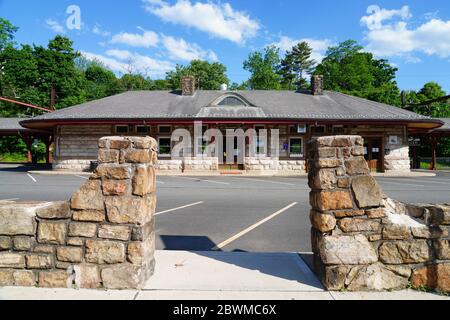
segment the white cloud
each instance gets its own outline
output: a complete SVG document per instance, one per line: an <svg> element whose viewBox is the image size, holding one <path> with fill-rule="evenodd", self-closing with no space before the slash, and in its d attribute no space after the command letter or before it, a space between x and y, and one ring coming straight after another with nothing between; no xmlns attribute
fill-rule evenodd
<svg viewBox="0 0 450 320"><path fill-rule="evenodd" d="M52 31L56 33L60 33L64 34L66 32L64 27L58 22L56 20L50 19L45 20L47 27L51 29Z"/></svg>
<svg viewBox="0 0 450 320"><path fill-rule="evenodd" d="M164 46L168 52L171 59L189 61L197 59L204 60L210 60L214 62L218 60L217 56L214 52L210 50L206 51L194 43L190 44L181 38L176 38L169 36L162 35L162 42Z"/></svg>
<svg viewBox="0 0 450 320"><path fill-rule="evenodd" d="M389 20L397 16L403 19L408 19L412 17L408 6L404 6L398 10L392 10L382 9L376 5L372 5L367 8L367 12L368 16L363 16L361 19L361 23L366 26L369 30L379 29L382 28L384 20Z"/></svg>
<svg viewBox="0 0 450 320"><path fill-rule="evenodd" d="M225 39L237 43L244 43L248 39L255 37L260 27L259 23L255 20L251 19L247 13L234 10L229 3L217 4L209 2L205 3L197 2L193 3L189 0L179 0L173 5L161 0L142 0L146 10L162 19L163 21L195 28L199 30L207 33L214 37Z"/></svg>
<svg viewBox="0 0 450 320"><path fill-rule="evenodd" d="M430 55L436 55L443 58L450 57L450 21L444 21L440 19L432 19L422 24L415 28L409 26L405 20L409 19L411 15L408 10L403 8L399 10L394 10L376 9L371 11L372 15L366 16L361 19L361 23L368 28L365 39L367 43L366 49L371 52L379 56L400 56L408 59L415 52L421 52ZM380 12L398 12L395 14L389 14L380 19ZM401 20L386 22L392 20L395 17ZM417 62L419 60L413 59Z"/></svg>
<svg viewBox="0 0 450 320"><path fill-rule="evenodd" d="M119 44L124 44L135 47L141 47L145 48L154 47L159 43L159 38L157 34L153 31L149 31L139 28L144 33L140 34L137 34L122 32L113 36L110 43Z"/></svg>
<svg viewBox="0 0 450 320"><path fill-rule="evenodd" d="M99 35L103 37L107 37L111 35L111 33L107 31L102 30L100 25L98 24L96 24L92 30L93 33L97 35Z"/></svg>
<svg viewBox="0 0 450 320"><path fill-rule="evenodd" d="M285 36L281 36L278 42L273 43L270 45L274 45L281 49L282 53L292 49L292 47L303 41L307 42L312 49L311 58L315 60L316 62L320 63L322 60L326 51L333 43L331 40L325 39L312 39L308 38L298 39L293 39L289 37Z"/></svg>
<svg viewBox="0 0 450 320"><path fill-rule="evenodd" d="M126 73L130 72L134 73L138 73L155 78L165 76L166 72L173 70L174 66L171 62L155 59L136 53L131 52L124 50L111 49L111 50L106 51L105 55L96 54L88 52L81 52L82 55L91 60L97 60L113 71L120 73Z"/></svg>

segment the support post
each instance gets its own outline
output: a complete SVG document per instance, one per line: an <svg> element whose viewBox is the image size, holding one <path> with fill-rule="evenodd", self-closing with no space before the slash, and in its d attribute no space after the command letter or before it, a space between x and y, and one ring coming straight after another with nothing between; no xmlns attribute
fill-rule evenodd
<svg viewBox="0 0 450 320"><path fill-rule="evenodd" d="M430 166L430 170L435 170L437 169L437 165L436 152L437 139L436 137L432 137L431 139L432 157Z"/></svg>
<svg viewBox="0 0 450 320"><path fill-rule="evenodd" d="M24 137L24 139L27 149L27 163L32 163L32 159L31 150L32 139L30 135L26 134Z"/></svg>

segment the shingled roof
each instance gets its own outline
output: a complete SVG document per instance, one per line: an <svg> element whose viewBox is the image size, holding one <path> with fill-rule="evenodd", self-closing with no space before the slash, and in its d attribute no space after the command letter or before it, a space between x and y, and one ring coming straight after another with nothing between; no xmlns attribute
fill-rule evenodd
<svg viewBox="0 0 450 320"><path fill-rule="evenodd" d="M179 92L163 91L131 91L67 108L20 122L27 127L33 127L39 123L61 123L69 121L130 120L156 120L160 119L169 120L175 119L192 120L216 119L293 120L363 120L415 122L426 122L437 128L441 123L437 120L396 107L340 93L325 90L324 95L312 95L306 92L280 91L204 91L200 90L192 96L182 96ZM221 106L216 102L227 96L235 96L245 102L246 106Z"/></svg>

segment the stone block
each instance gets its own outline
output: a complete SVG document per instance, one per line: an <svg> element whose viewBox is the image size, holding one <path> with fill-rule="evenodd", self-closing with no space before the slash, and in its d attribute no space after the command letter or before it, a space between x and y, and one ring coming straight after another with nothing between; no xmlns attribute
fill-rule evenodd
<svg viewBox="0 0 450 320"><path fill-rule="evenodd" d="M155 239L154 235L149 237L148 237L146 241L142 242L130 242L128 245L128 249L127 260L134 265L143 265L149 260L153 259L154 254L155 250Z"/></svg>
<svg viewBox="0 0 450 320"><path fill-rule="evenodd" d="M156 197L154 193L143 197L128 196L120 197L113 197L107 198L105 202L106 206L108 220L113 223L122 224L134 224L143 225L150 221L151 221L156 205Z"/></svg>
<svg viewBox="0 0 450 320"><path fill-rule="evenodd" d="M115 180L105 179L103 180L102 181L102 187L103 195L108 196L119 196L126 195L128 192L130 181L128 180Z"/></svg>
<svg viewBox="0 0 450 320"><path fill-rule="evenodd" d="M341 178L337 180L337 186L340 188L349 188L350 186L350 180L347 178Z"/></svg>
<svg viewBox="0 0 450 320"><path fill-rule="evenodd" d="M39 208L36 210L36 214L39 218L46 219L67 219L71 217L71 214L69 201L57 201L59 202L54 202L50 204L47 206Z"/></svg>
<svg viewBox="0 0 450 320"><path fill-rule="evenodd" d="M352 209L353 205L350 193L347 191L337 191L331 192L327 191L323 191L316 194L316 200L318 209L322 211L335 210L348 209Z"/></svg>
<svg viewBox="0 0 450 320"><path fill-rule="evenodd" d="M99 149L98 154L98 159L99 163L119 163L119 151L117 150L103 149Z"/></svg>
<svg viewBox="0 0 450 320"><path fill-rule="evenodd" d="M84 244L85 239L83 238L76 237L72 237L67 239L67 245L70 246L83 246Z"/></svg>
<svg viewBox="0 0 450 320"><path fill-rule="evenodd" d="M378 256L373 246L369 242L365 236L361 235L348 236L325 236L320 240L319 245L320 256L323 263L327 265L340 265L363 264L368 264L376 262L378 260Z"/></svg>
<svg viewBox="0 0 450 320"><path fill-rule="evenodd" d="M105 220L106 216L104 211L92 210L83 210L79 211L73 211L72 219L76 221L91 222L102 222Z"/></svg>
<svg viewBox="0 0 450 320"><path fill-rule="evenodd" d="M94 177L99 178L110 179L121 180L130 179L131 177L131 173L132 169L130 164L100 164L95 171L93 175Z"/></svg>
<svg viewBox="0 0 450 320"><path fill-rule="evenodd" d="M126 241L130 239L131 232L130 227L126 226L105 225L101 225L99 228L98 233L98 237L101 238L106 239L121 240Z"/></svg>
<svg viewBox="0 0 450 320"><path fill-rule="evenodd" d="M49 288L71 288L73 279L70 274L65 270L55 270L53 271L43 271L39 272L39 282L38 282L40 287Z"/></svg>
<svg viewBox="0 0 450 320"><path fill-rule="evenodd" d="M136 149L135 150L131 150L125 153L125 161L128 163L151 163L152 161L152 154L149 150L141 149L143 150Z"/></svg>
<svg viewBox="0 0 450 320"><path fill-rule="evenodd" d="M337 178L336 180L335 171L332 169L322 169L315 172L314 177L312 180L313 184L309 186L313 189L326 190L331 190L336 188Z"/></svg>
<svg viewBox="0 0 450 320"><path fill-rule="evenodd" d="M23 255L16 253L4 252L0 252L0 268L12 268L21 269L25 268L26 264L25 263L25 258Z"/></svg>
<svg viewBox="0 0 450 320"><path fill-rule="evenodd" d="M434 264L422 267L417 269L413 271L411 278L411 283L414 288L422 288L435 289L440 292L449 293L450 291L450 263L443 263L439 264Z"/></svg>
<svg viewBox="0 0 450 320"><path fill-rule="evenodd" d="M38 227L38 242L44 244L65 244L65 240L67 232L67 224L63 222L54 222L40 221Z"/></svg>
<svg viewBox="0 0 450 320"><path fill-rule="evenodd" d="M134 241L143 241L149 237L154 232L155 228L155 220L154 217L151 221L142 226L134 227L133 227L132 231L131 240Z"/></svg>
<svg viewBox="0 0 450 320"><path fill-rule="evenodd" d="M101 272L101 277L105 288L110 289L142 289L145 283L149 276L153 273L154 267L154 260L150 260L147 265L143 266L139 266L126 263L119 265L103 268Z"/></svg>
<svg viewBox="0 0 450 320"><path fill-rule="evenodd" d="M342 166L342 160L340 159L331 159L333 158L327 159L327 158L325 159L319 159L316 164L318 169L323 168L335 168L341 166Z"/></svg>
<svg viewBox="0 0 450 320"><path fill-rule="evenodd" d="M333 215L334 214L336 218L341 218L359 216L363 216L365 215L365 211L363 210L342 210L340 211L333 211Z"/></svg>
<svg viewBox="0 0 450 320"><path fill-rule="evenodd" d="M429 261L432 259L431 252L430 248L425 240L415 240L411 241L405 241L385 242L380 246L379 251L380 260L387 264L399 264L420 263Z"/></svg>
<svg viewBox="0 0 450 320"><path fill-rule="evenodd" d="M0 251L6 250L10 250L8 249L12 248L12 241L10 237L4 236L0 236Z"/></svg>
<svg viewBox="0 0 450 320"><path fill-rule="evenodd" d="M427 208L429 211L426 219L429 225L450 225L450 206L440 205L434 205Z"/></svg>
<svg viewBox="0 0 450 320"><path fill-rule="evenodd" d="M446 239L442 239L438 240L435 240L434 242L434 246L436 254L437 259L446 260L450 260L450 240Z"/></svg>
<svg viewBox="0 0 450 320"><path fill-rule="evenodd" d="M34 286L36 282L34 275L32 271L24 270L20 270L4 269L0 271L0 287L5 286L14 286L29 287Z"/></svg>
<svg viewBox="0 0 450 320"><path fill-rule="evenodd" d="M410 227L405 225L393 224L389 224L384 227L382 232L383 238L383 239L388 240L406 240L410 238L411 234Z"/></svg>
<svg viewBox="0 0 450 320"><path fill-rule="evenodd" d="M352 179L352 189L355 196L355 200L359 208L363 208L376 207L382 205L382 193L380 188L375 180L372 176L366 175L368 176L359 176Z"/></svg>
<svg viewBox="0 0 450 320"><path fill-rule="evenodd" d="M345 161L345 166L347 174L352 175L358 175L363 174L367 175L370 173L368 167L366 160L362 157L352 157L354 158Z"/></svg>
<svg viewBox="0 0 450 320"><path fill-rule="evenodd" d="M376 209L371 209L365 210L365 214L369 217L367 218L373 219L382 218L386 217L386 212L384 208L374 208Z"/></svg>
<svg viewBox="0 0 450 320"><path fill-rule="evenodd" d="M54 264L53 258L51 255L37 254L29 254L27 255L26 256L26 267L29 269L52 269Z"/></svg>
<svg viewBox="0 0 450 320"><path fill-rule="evenodd" d="M332 291L338 291L344 289L345 285L346 278L350 268L348 266L339 265L335 266L326 266L322 279L322 282L326 289Z"/></svg>
<svg viewBox="0 0 450 320"><path fill-rule="evenodd" d="M380 222L376 220L359 218L345 218L340 220L339 220L338 224L340 229L344 232L355 232L374 231L378 231L378 230L380 226Z"/></svg>
<svg viewBox="0 0 450 320"><path fill-rule="evenodd" d="M328 232L334 229L336 225L336 220L334 216L329 214L323 214L313 210L311 210L310 216L310 220L312 224L312 226L318 230L323 233Z"/></svg>
<svg viewBox="0 0 450 320"><path fill-rule="evenodd" d="M82 248L76 247L58 247L56 253L57 251L57 258L59 261L66 262L78 263L82 262L83 258L83 252Z"/></svg>
<svg viewBox="0 0 450 320"><path fill-rule="evenodd" d="M374 291L397 290L405 289L408 284L408 277L403 277L388 269L384 265L380 263L377 263L359 268L357 273L354 277L349 284L347 288L350 291Z"/></svg>
<svg viewBox="0 0 450 320"><path fill-rule="evenodd" d="M135 195L143 196L156 191L156 178L155 169L151 166L142 165L137 167L132 181L133 193Z"/></svg>
<svg viewBox="0 0 450 320"><path fill-rule="evenodd" d="M448 229L446 229L441 226L431 227L424 226L422 227L412 227L411 229L412 233L415 238L424 239L432 239L445 238L449 237L450 234Z"/></svg>
<svg viewBox="0 0 450 320"><path fill-rule="evenodd" d="M0 235L28 235L32 236L36 233L35 211L36 205L10 205L0 206Z"/></svg>
<svg viewBox="0 0 450 320"><path fill-rule="evenodd" d="M128 139L122 138L124 139L118 139L110 140L109 147L111 149L126 149L130 147L131 143Z"/></svg>
<svg viewBox="0 0 450 320"><path fill-rule="evenodd" d="M156 150L157 146L157 143L155 139L150 137L129 137L128 139L132 142L132 146L136 149L151 149Z"/></svg>
<svg viewBox="0 0 450 320"><path fill-rule="evenodd" d="M33 251L35 253L41 253L50 254L54 254L55 250L55 247L50 245L36 245Z"/></svg>
<svg viewBox="0 0 450 320"><path fill-rule="evenodd" d="M104 211L104 199L101 187L101 181L97 180L89 180L77 191L72 195L71 204L71 208L77 210L93 210Z"/></svg>
<svg viewBox="0 0 450 320"><path fill-rule="evenodd" d="M125 261L125 247L123 243L115 241L93 240L86 240L86 252L85 257L86 261L90 263L103 264L108 264L121 263Z"/></svg>
<svg viewBox="0 0 450 320"><path fill-rule="evenodd" d="M14 245L14 249L18 251L29 251L32 249L33 243L34 243L33 238L29 237L15 237L13 240Z"/></svg>
<svg viewBox="0 0 450 320"><path fill-rule="evenodd" d="M72 222L69 225L69 234L67 234L71 237L78 237L91 238L96 236L97 230L97 225L94 223L73 222Z"/></svg>
<svg viewBox="0 0 450 320"><path fill-rule="evenodd" d="M82 264L74 266L75 280L75 284L78 288L89 289L96 289L101 288L101 280L99 268L97 265Z"/></svg>
<svg viewBox="0 0 450 320"><path fill-rule="evenodd" d="M336 157L336 152L337 154L336 148L330 147L322 147L317 149L317 154L319 158L332 158Z"/></svg>
<svg viewBox="0 0 450 320"><path fill-rule="evenodd" d="M352 150L351 154L354 156L364 156L364 151L365 151L363 146L356 146L352 148Z"/></svg>

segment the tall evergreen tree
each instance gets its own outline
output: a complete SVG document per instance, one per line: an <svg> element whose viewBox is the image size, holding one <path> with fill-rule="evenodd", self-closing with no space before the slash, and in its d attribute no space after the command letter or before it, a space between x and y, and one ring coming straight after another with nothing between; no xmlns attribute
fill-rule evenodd
<svg viewBox="0 0 450 320"><path fill-rule="evenodd" d="M316 61L311 58L312 49L307 42L304 41L299 43L293 47L291 53L292 57L290 58L293 62L293 69L295 76L295 82L298 90L305 89L308 87L308 82L305 77L306 74L310 74L313 72Z"/></svg>
<svg viewBox="0 0 450 320"><path fill-rule="evenodd" d="M279 71L281 78L281 83L284 89L292 90L295 77L294 70L294 58L292 52L293 51L286 51L285 57L281 60L281 62Z"/></svg>

